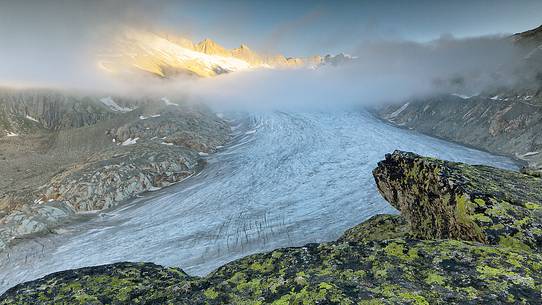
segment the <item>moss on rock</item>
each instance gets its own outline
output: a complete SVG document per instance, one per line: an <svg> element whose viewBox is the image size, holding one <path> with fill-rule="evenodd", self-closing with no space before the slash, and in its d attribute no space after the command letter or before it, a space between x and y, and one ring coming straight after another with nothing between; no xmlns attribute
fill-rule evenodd
<svg viewBox="0 0 542 305"><path fill-rule="evenodd" d="M147 263L143 264L125 263L71 270L53 274L39 280L19 285L6 292L0 300L0 304L240 304L369 304L376 302L380 304L492 304L506 303L531 304L539 300L542 287L542 256L538 253L511 250L503 247L481 245L469 242L449 240L429 241L400 238L384 241L340 242L309 244L304 247L280 249L268 253L252 255L225 265L205 278L189 277L179 269L162 267ZM270 266L263 268L253 268L253 266Z"/></svg>
<svg viewBox="0 0 542 305"><path fill-rule="evenodd" d="M341 237L339 241L355 242L360 241L385 240L394 238L407 237L409 233L409 226L405 219L401 215L380 214L372 217L360 224L346 231Z"/></svg>
<svg viewBox="0 0 542 305"><path fill-rule="evenodd" d="M388 154L373 172L379 191L408 220L413 237L423 239L448 238L482 242L488 244L498 244L518 249L532 249L540 251L542 247L542 179L519 173L485 166L474 166L429 158L410 153L397 151L392 154Z"/></svg>

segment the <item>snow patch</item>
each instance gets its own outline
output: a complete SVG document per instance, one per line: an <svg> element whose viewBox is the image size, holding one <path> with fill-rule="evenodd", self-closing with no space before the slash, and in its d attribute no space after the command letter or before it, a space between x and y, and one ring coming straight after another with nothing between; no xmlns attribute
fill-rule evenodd
<svg viewBox="0 0 542 305"><path fill-rule="evenodd" d="M221 119L223 119L224 118L224 114L222 113L216 113L216 116Z"/></svg>
<svg viewBox="0 0 542 305"><path fill-rule="evenodd" d="M462 99L469 99L473 97L477 96L480 94L466 95L457 93L453 93L450 95L458 97Z"/></svg>
<svg viewBox="0 0 542 305"><path fill-rule="evenodd" d="M500 95L497 95L490 98L492 100L502 100L500 97Z"/></svg>
<svg viewBox="0 0 542 305"><path fill-rule="evenodd" d="M171 102L168 98L164 97L162 97L161 100L168 106L180 106L176 103Z"/></svg>
<svg viewBox="0 0 542 305"><path fill-rule="evenodd" d="M244 133L247 135L256 133L256 130L251 130Z"/></svg>
<svg viewBox="0 0 542 305"><path fill-rule="evenodd" d="M128 139L121 144L122 146L126 146L136 144L139 139L139 137L137 137L133 139L131 138Z"/></svg>
<svg viewBox="0 0 542 305"><path fill-rule="evenodd" d="M198 154L201 156L207 156L210 154L203 152L199 152Z"/></svg>
<svg viewBox="0 0 542 305"><path fill-rule="evenodd" d="M109 96L110 97L105 97L100 99L101 102L105 105L109 107L112 111L124 113L129 112L134 110L134 109L126 107L123 107L119 105Z"/></svg>
<svg viewBox="0 0 542 305"><path fill-rule="evenodd" d="M28 115L26 115L26 119L39 123L40 122L36 119Z"/></svg>
<svg viewBox="0 0 542 305"><path fill-rule="evenodd" d="M541 152L535 151L537 152L528 152L522 155L522 157L526 157L536 155L540 153Z"/></svg>
<svg viewBox="0 0 542 305"><path fill-rule="evenodd" d="M140 115L139 118L141 120L145 120L151 118L156 118L162 116L159 114L154 114L147 117L147 116Z"/></svg>
<svg viewBox="0 0 542 305"><path fill-rule="evenodd" d="M165 142L161 142L160 144L169 146L173 146L175 144L173 143Z"/></svg>
<svg viewBox="0 0 542 305"><path fill-rule="evenodd" d="M404 111L409 105L409 103L407 103L405 104L401 107L392 113L388 116L388 119L392 119L394 118Z"/></svg>
<svg viewBox="0 0 542 305"><path fill-rule="evenodd" d="M19 135L17 134L12 132L8 132L6 136L9 137L16 137Z"/></svg>

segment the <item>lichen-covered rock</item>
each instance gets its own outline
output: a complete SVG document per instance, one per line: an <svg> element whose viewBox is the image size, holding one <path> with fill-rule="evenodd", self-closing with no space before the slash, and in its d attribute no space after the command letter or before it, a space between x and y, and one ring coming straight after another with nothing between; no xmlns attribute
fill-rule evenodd
<svg viewBox="0 0 542 305"><path fill-rule="evenodd" d="M538 251L542 250L542 180L536 177L486 166L474 166L422 157L412 153L396 151L378 164L373 173L379 190L386 200L396 207L409 222L412 235L416 238L426 239L445 238L475 241L491 244L498 244L525 250L534 249Z"/></svg>
<svg viewBox="0 0 542 305"><path fill-rule="evenodd" d="M512 250L502 247L487 246L459 241L426 241L403 239L385 241L347 242L309 244L304 247L280 249L268 253L253 255L228 264L204 278L188 277L180 269L160 267L152 264L134 264L126 263L70 270L49 275L39 280L18 285L6 292L0 299L1 304L350 304L535 304L540 300L542 285L542 257L537 253Z"/></svg>
<svg viewBox="0 0 542 305"><path fill-rule="evenodd" d="M372 217L360 224L348 230L342 235L338 241L352 242L369 241L408 237L410 230L407 221L401 215L379 214Z"/></svg>
<svg viewBox="0 0 542 305"><path fill-rule="evenodd" d="M168 291L172 292L179 286L188 281L189 277L182 270L175 268L167 268L150 263L118 263L116 264L90 267L50 274L39 281L32 283L24 288L25 293L19 294L10 298L5 298L2 302L6 304L166 304L171 295L166 295Z"/></svg>

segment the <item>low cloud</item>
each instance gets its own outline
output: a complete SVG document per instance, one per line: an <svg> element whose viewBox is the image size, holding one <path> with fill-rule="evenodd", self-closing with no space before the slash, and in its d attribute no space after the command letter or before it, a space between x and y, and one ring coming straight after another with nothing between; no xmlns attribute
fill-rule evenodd
<svg viewBox="0 0 542 305"><path fill-rule="evenodd" d="M160 27L155 23L171 1L109 1L55 0L0 1L0 39L3 43L0 53L0 81L1 85L44 86L81 89L90 92L105 92L168 96L210 103L216 106L237 109L305 109L369 105L440 93L474 94L488 89L528 82L532 77L527 73L517 73L524 69L521 51L513 44L510 38L501 36L458 39L449 36L427 43L419 43L404 41L365 41L351 53L356 59L337 66L327 65L317 69L259 70L232 73L208 79L181 78L164 80L148 77L123 81L106 76L96 65L95 56L97 52L111 47L115 35L123 26Z"/></svg>
<svg viewBox="0 0 542 305"><path fill-rule="evenodd" d="M262 109L302 109L356 106L398 101L410 98L445 93L473 94L502 87L515 86L519 83L525 83L530 77L525 73L522 52L509 37L496 36L465 39L456 39L446 37L427 43L420 43L401 41L380 41L368 42L358 48L354 54L355 59L337 66L327 65L314 70L309 69L287 70L261 70L228 74L211 79L204 79L195 81L175 80L176 88L194 99L221 106L227 105L241 108Z"/></svg>

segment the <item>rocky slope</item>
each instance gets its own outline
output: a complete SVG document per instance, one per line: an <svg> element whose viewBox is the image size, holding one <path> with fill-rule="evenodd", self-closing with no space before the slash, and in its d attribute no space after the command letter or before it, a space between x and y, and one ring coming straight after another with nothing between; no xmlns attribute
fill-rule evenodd
<svg viewBox="0 0 542 305"><path fill-rule="evenodd" d="M77 213L100 210L112 207L143 192L155 190L175 183L196 172L203 164L200 154L212 152L229 138L229 125L204 107L171 101L166 98L158 99L135 99L116 97L83 96L50 90L21 90L3 89L0 93L0 170L5 178L0 181L0 250L12 242L29 234L48 232Z"/></svg>
<svg viewBox="0 0 542 305"><path fill-rule="evenodd" d="M540 175L542 166L542 136L539 131L542 125L542 27L522 33L515 34L511 39L518 49L520 56L514 64L519 73L509 78L521 80L512 85L496 88L488 88L484 91L475 95L453 93L408 100L400 104L388 106L376 110L377 115L397 125L416 130L430 135L465 144L499 154L506 155L525 161L529 166L528 172ZM508 75L500 75L502 79Z"/></svg>
<svg viewBox="0 0 542 305"><path fill-rule="evenodd" d="M537 304L541 298L542 269L540 249L541 198L538 178L488 167L472 166L426 158L409 153L395 152L379 164L373 173L379 189L386 199L401 211L402 215L378 215L346 232L338 241L295 248L287 248L250 256L225 265L204 278L192 277L177 268L167 268L148 263L121 263L65 271L49 275L41 279L15 286L1 296L0 304L38 303L43 304L364 304Z"/></svg>
<svg viewBox="0 0 542 305"><path fill-rule="evenodd" d="M376 111L379 116L397 125L422 132L434 136L472 146L499 154L506 155L525 161L534 168L540 168L542 164L542 135L538 132L542 126L542 91L535 90L513 91L507 91L503 90L498 93L468 97L452 95L442 95L420 100L412 100L400 105L392 105Z"/></svg>

